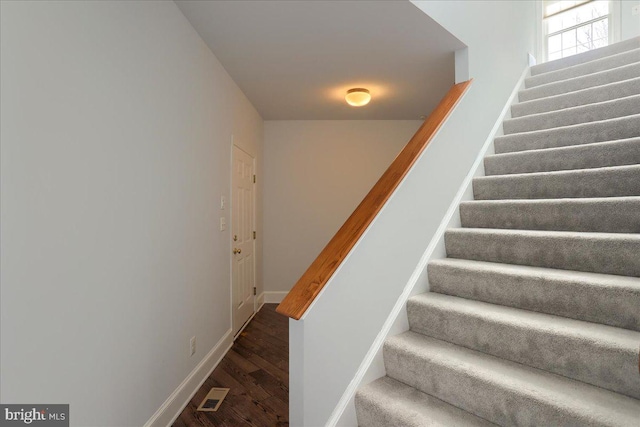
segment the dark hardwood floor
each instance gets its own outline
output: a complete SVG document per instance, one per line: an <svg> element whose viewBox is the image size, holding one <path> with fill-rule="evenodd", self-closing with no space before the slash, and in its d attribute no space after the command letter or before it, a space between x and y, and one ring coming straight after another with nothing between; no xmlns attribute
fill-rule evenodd
<svg viewBox="0 0 640 427"><path fill-rule="evenodd" d="M173 425L175 427L194 427L199 426L212 427L235 426L279 427L288 426L288 318L275 312L276 304L265 304L237 339L231 349L194 396ZM223 387L231 389L217 412L198 412L197 408L212 387Z"/></svg>

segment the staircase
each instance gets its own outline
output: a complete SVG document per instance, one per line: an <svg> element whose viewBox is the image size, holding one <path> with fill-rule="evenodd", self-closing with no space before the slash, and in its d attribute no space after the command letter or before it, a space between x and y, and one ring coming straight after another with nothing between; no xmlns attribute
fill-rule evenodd
<svg viewBox="0 0 640 427"><path fill-rule="evenodd" d="M503 122L504 135L494 138L495 154L485 157L485 176L473 179L474 201L460 203L461 228L446 230L445 241L448 258L430 262L428 270L431 292L409 298L407 309L410 331L387 339L384 346L386 376L360 388L355 397L359 426L640 426L640 37L576 56L534 66L511 110L513 117Z"/></svg>

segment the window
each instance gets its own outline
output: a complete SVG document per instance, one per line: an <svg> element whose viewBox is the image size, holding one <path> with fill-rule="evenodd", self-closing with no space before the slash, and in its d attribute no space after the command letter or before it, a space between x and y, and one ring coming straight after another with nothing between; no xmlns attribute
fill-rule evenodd
<svg viewBox="0 0 640 427"><path fill-rule="evenodd" d="M543 4L546 56L548 60L554 60L608 45L610 40L610 2L601 0L545 0Z"/></svg>

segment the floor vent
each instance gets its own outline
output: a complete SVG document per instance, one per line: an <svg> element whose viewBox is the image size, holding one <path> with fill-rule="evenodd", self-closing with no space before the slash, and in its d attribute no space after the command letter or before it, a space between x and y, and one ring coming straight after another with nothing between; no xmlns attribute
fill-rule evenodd
<svg viewBox="0 0 640 427"><path fill-rule="evenodd" d="M225 398L230 389L228 388L212 388L199 406L197 410L207 412L213 412L217 411Z"/></svg>

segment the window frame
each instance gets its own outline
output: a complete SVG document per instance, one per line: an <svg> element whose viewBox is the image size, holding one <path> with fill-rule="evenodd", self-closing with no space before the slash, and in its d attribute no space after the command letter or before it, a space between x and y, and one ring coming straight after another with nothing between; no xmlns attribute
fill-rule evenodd
<svg viewBox="0 0 640 427"><path fill-rule="evenodd" d="M542 59L542 62L548 62L548 40L549 36L556 35L587 24L596 21L603 19L605 17L600 17L557 31L552 34L548 34L548 21L544 16L544 0L537 0L536 17L540 30L538 40L538 57ZM608 44L612 44L618 42L620 38L620 29L619 25L621 0L608 0L609 4L608 23ZM577 6L583 6L585 4Z"/></svg>

